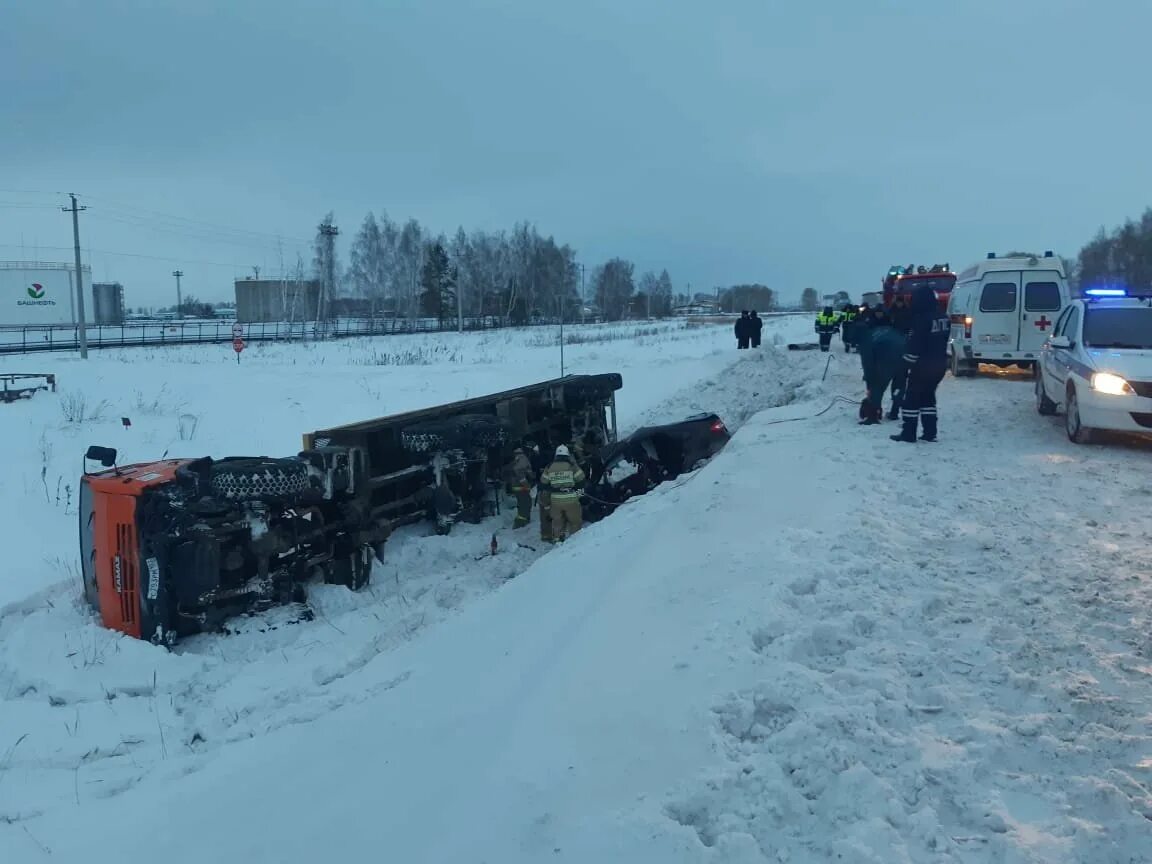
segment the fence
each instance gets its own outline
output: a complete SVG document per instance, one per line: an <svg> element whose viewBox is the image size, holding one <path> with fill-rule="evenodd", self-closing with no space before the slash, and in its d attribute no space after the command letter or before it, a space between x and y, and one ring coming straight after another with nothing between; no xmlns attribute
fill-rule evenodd
<svg viewBox="0 0 1152 864"><path fill-rule="evenodd" d="M457 331L457 319L378 319L338 319L320 325L315 322L256 322L241 325L245 342L306 341L363 336L399 335ZM94 349L170 345L210 344L232 342L235 322L227 320L204 320L200 321L139 321L110 326L90 325L87 329L87 347ZM0 326L0 355L78 350L79 344L79 328L74 326ZM720 314L705 316L679 316L663 320L669 322L684 322L686 326L731 324L737 316ZM498 317L465 317L463 324L466 331L494 330L512 326ZM762 318L812 314L804 312L765 312ZM534 319L526 326L557 326L557 320ZM641 320L613 322L622 325L647 323ZM578 322L566 322L566 326L578 326Z"/></svg>
<svg viewBox="0 0 1152 864"><path fill-rule="evenodd" d="M241 325L245 342L298 341L380 335L395 335L458 330L457 319L340 319L321 324L310 322L258 322ZM223 343L232 341L235 322L226 320L168 322L161 321L129 322L113 326L88 326L87 331L87 346L92 349L148 346ZM0 327L0 354L11 354L77 350L79 346L79 328L74 326L40 326ZM464 329L470 331L496 329L503 325L498 318L465 318Z"/></svg>

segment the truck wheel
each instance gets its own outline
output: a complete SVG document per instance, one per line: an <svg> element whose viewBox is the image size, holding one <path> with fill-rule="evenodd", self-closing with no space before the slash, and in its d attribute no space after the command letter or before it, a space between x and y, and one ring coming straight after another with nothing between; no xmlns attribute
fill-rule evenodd
<svg viewBox="0 0 1152 864"><path fill-rule="evenodd" d="M1037 410L1039 414L1046 416L1054 415L1057 410L1057 404L1047 397L1042 378L1038 373L1035 379L1035 390Z"/></svg>
<svg viewBox="0 0 1152 864"><path fill-rule="evenodd" d="M309 486L308 468L303 462L289 459L244 458L222 460L213 464L210 470L210 487L214 493L226 499L238 501L272 497L289 497L306 491Z"/></svg>
<svg viewBox="0 0 1152 864"><path fill-rule="evenodd" d="M465 415L460 417L417 424L402 430L401 437L403 447L413 453L428 453L452 449L486 449L500 446L507 441L507 432L496 417L488 415Z"/></svg>
<svg viewBox="0 0 1152 864"><path fill-rule="evenodd" d="M975 367L967 361L961 360L954 349L950 356L951 371L954 378L967 377L973 377L976 372Z"/></svg>

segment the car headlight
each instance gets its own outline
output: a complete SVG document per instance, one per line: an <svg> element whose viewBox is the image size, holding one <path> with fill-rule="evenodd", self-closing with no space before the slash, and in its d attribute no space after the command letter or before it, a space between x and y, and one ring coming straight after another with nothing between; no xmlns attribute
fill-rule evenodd
<svg viewBox="0 0 1152 864"><path fill-rule="evenodd" d="M1129 395L1135 392L1125 379L1113 373L1101 372L1092 374L1091 381L1091 389L1101 393L1111 395Z"/></svg>

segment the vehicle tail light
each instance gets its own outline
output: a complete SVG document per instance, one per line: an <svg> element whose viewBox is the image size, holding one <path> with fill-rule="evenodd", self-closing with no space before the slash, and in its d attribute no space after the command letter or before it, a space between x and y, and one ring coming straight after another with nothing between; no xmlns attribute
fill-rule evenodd
<svg viewBox="0 0 1152 864"><path fill-rule="evenodd" d="M964 339L971 339L972 335L972 330L973 318L970 316L965 316L964 321Z"/></svg>
<svg viewBox="0 0 1152 864"><path fill-rule="evenodd" d="M726 427L722 421L718 420L712 424L710 428L713 433L717 434L721 434L727 431Z"/></svg>

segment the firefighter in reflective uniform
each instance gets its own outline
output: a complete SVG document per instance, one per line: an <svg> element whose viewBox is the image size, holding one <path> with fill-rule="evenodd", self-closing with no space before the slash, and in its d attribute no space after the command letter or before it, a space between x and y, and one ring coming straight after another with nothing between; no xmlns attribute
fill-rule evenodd
<svg viewBox="0 0 1152 864"><path fill-rule="evenodd" d="M844 346L845 353L849 353L853 347L858 345L858 325L857 318L859 312L858 308L849 304L845 304L840 313L841 336Z"/></svg>
<svg viewBox="0 0 1152 864"><path fill-rule="evenodd" d="M827 352L833 335L839 330L839 317L830 306L825 306L821 312L816 315L815 330L819 337L819 346L821 351Z"/></svg>
<svg viewBox="0 0 1152 864"><path fill-rule="evenodd" d="M532 464L523 448L517 447L513 452L513 459L507 470L507 488L516 500L517 514L514 520L513 528L521 528L527 526L530 522L532 506L532 490L535 473Z"/></svg>
<svg viewBox="0 0 1152 864"><path fill-rule="evenodd" d="M554 461L542 473L540 479L541 525L542 539L549 542L562 541L582 528L582 513L580 499L580 490L586 479L583 471L573 462L568 447L561 445L556 448ZM544 521L546 515L550 519L549 530L545 534Z"/></svg>

